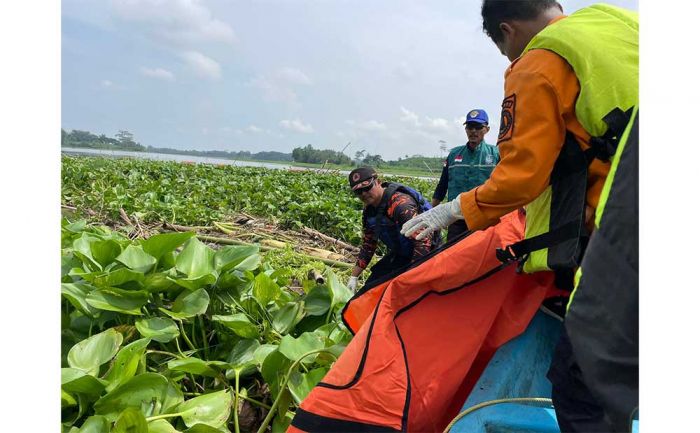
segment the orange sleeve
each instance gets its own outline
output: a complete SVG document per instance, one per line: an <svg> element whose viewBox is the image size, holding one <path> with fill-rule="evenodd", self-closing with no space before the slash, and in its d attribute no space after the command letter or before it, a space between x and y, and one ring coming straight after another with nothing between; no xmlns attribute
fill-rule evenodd
<svg viewBox="0 0 700 433"><path fill-rule="evenodd" d="M485 183L461 195L460 205L469 230L479 230L496 223L500 217L532 201L545 190L549 183L551 172L563 144L568 125L572 116L575 122L575 103L579 90L578 80L568 63L556 54L545 50L533 50L516 60L507 70L505 78L505 97L503 101L498 142L499 151L501 159Z"/></svg>

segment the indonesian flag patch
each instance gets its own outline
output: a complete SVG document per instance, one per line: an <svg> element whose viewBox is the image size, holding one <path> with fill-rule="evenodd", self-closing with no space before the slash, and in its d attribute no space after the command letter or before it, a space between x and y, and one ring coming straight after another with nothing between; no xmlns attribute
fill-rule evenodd
<svg viewBox="0 0 700 433"><path fill-rule="evenodd" d="M462 155L457 155L455 158L455 162L462 162Z"/></svg>

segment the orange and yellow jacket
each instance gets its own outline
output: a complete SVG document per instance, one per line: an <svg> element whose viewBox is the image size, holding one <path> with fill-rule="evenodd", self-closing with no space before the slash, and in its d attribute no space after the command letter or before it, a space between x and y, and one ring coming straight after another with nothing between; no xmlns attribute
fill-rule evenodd
<svg viewBox="0 0 700 433"><path fill-rule="evenodd" d="M472 230L479 230L497 223L500 217L533 201L547 188L552 170L562 147L567 131L573 134L582 149L588 149L590 137L576 117L575 106L580 89L579 82L571 66L563 58L551 51L543 49L533 49L514 60L505 72L505 93L498 144L501 160L485 183L460 195L460 205L468 227ZM591 218L598 203L601 191L611 164L597 159L588 166L587 222L592 224ZM563 18L563 16L552 20L550 24Z"/></svg>

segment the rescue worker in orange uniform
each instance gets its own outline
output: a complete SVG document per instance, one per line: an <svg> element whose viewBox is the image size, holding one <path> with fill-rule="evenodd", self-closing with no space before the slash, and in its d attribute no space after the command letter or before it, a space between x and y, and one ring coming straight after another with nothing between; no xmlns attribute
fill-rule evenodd
<svg viewBox="0 0 700 433"><path fill-rule="evenodd" d="M461 194L453 201L439 205L404 224L401 234L420 239L463 218L469 230L480 230L497 223L501 216L539 200L546 193L552 193L553 179L568 168L558 163L561 155L573 148L586 156L582 193L581 224L593 229L594 216L610 166L609 158L611 154L600 156L597 145L608 143L608 131L619 130L620 121L613 122L611 117L585 115L578 104L584 82L588 98L593 93L592 99L583 102L584 108L595 108L597 104L588 102L607 98L600 95L606 84L598 78L591 80L599 87L592 89L590 83L580 80L571 63L595 68L616 79L628 80L631 84L616 82L614 90L622 89L621 94L607 97L619 113L626 114L638 103L638 51L633 50L638 41L635 24L636 17L627 11L605 5L597 5L586 9L568 24L561 5L553 0L483 0L482 13L484 30L511 63L505 73L505 96L503 100L498 142L501 159L489 178L481 185ZM577 364L566 332L562 332L548 376L553 385L552 396L561 432L605 432L614 430L605 417L604 410L583 381L581 370ZM590 48L595 40L574 40L564 28L577 29L590 38L601 38L601 45L607 44L630 54L620 62L630 68L618 70L610 67L596 50ZM583 125L591 126L591 119L607 123L610 127L593 137ZM602 22L613 30L606 33L596 33L596 22ZM580 256L571 270L568 289L573 288L573 270L580 262ZM528 224L531 211L527 208ZM580 63L583 57L588 63Z"/></svg>

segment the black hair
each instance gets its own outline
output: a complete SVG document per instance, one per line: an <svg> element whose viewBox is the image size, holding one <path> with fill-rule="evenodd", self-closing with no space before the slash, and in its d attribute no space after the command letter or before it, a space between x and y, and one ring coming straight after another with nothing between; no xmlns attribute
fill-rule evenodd
<svg viewBox="0 0 700 433"><path fill-rule="evenodd" d="M483 30L495 43L503 41L503 35L499 26L502 22L510 20L528 20L536 18L543 12L552 7L556 6L563 10L560 4L555 0L483 0L482 9Z"/></svg>

